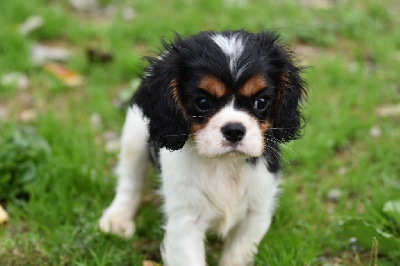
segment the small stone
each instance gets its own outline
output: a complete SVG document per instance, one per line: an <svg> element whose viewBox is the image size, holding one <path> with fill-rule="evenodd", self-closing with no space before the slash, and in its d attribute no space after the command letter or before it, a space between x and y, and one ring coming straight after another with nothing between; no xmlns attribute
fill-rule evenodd
<svg viewBox="0 0 400 266"><path fill-rule="evenodd" d="M375 126L370 129L370 134L372 138L377 138L381 136L382 135L382 131L380 127L379 126Z"/></svg>
<svg viewBox="0 0 400 266"><path fill-rule="evenodd" d="M20 114L20 120L23 122L27 123L32 122L36 119L37 115L37 114L36 110L32 109L27 109L29 110L23 110Z"/></svg>
<svg viewBox="0 0 400 266"><path fill-rule="evenodd" d="M120 148L120 140L119 135L117 132L113 131L107 131L103 133L103 138L105 142L105 150L110 153L117 152Z"/></svg>
<svg viewBox="0 0 400 266"><path fill-rule="evenodd" d="M105 146L105 150L110 153L117 152L120 148L120 142L118 138L117 140L113 140L107 141Z"/></svg>
<svg viewBox="0 0 400 266"><path fill-rule="evenodd" d="M69 53L66 49L58 47L48 46L40 44L34 44L32 48L31 54L32 62L36 65L41 65L47 61L66 61L69 57Z"/></svg>
<svg viewBox="0 0 400 266"><path fill-rule="evenodd" d="M347 68L350 73L355 73L358 69L359 68L357 63L355 62L350 62L349 64L348 62Z"/></svg>
<svg viewBox="0 0 400 266"><path fill-rule="evenodd" d="M400 104L396 104L398 105L392 105L382 106L378 108L377 108L376 112L378 116L383 117L389 117L400 116Z"/></svg>
<svg viewBox="0 0 400 266"><path fill-rule="evenodd" d="M108 6L104 8L103 13L105 18L109 18L111 19L115 17L118 12L118 8L116 6L112 5L108 5Z"/></svg>
<svg viewBox="0 0 400 266"><path fill-rule="evenodd" d="M29 79L27 75L23 73L19 72L9 72L2 75L1 79L1 83L3 86L7 86L14 85L20 90L24 90L28 88L29 84Z"/></svg>
<svg viewBox="0 0 400 266"><path fill-rule="evenodd" d="M90 118L90 122L92 129L96 130L100 129L101 125L102 125L102 121L101 116L97 113L93 113Z"/></svg>
<svg viewBox="0 0 400 266"><path fill-rule="evenodd" d="M19 28L19 32L24 35L27 35L43 25L44 22L43 17L39 16L32 16L30 17L29 17L21 24Z"/></svg>
<svg viewBox="0 0 400 266"><path fill-rule="evenodd" d="M123 8L122 12L122 16L124 20L129 21L133 20L136 16L136 12L133 8L127 7L125 8Z"/></svg>
<svg viewBox="0 0 400 266"><path fill-rule="evenodd" d="M327 213L330 214L334 214L335 210L332 206L328 206L326 209Z"/></svg>
<svg viewBox="0 0 400 266"><path fill-rule="evenodd" d="M328 193L327 197L328 197L329 200L333 202L337 202L339 198L340 198L342 194L341 190L337 189L331 189Z"/></svg>
<svg viewBox="0 0 400 266"><path fill-rule="evenodd" d="M70 5L74 8L79 11L93 11L97 9L99 5L97 1L98 0L69 0Z"/></svg>
<svg viewBox="0 0 400 266"><path fill-rule="evenodd" d="M343 167L340 167L338 170L338 174L342 176L344 176L347 172L347 168Z"/></svg>
<svg viewBox="0 0 400 266"><path fill-rule="evenodd" d="M350 250L359 252L363 249L357 244L358 239L356 237L352 237L349 239L350 249Z"/></svg>
<svg viewBox="0 0 400 266"><path fill-rule="evenodd" d="M119 134L115 131L110 130L106 131L103 134L103 139L106 141L110 140L117 139L119 138Z"/></svg>
<svg viewBox="0 0 400 266"><path fill-rule="evenodd" d="M333 7L334 1L332 0L304 0L302 1L308 6L315 9L331 9Z"/></svg>

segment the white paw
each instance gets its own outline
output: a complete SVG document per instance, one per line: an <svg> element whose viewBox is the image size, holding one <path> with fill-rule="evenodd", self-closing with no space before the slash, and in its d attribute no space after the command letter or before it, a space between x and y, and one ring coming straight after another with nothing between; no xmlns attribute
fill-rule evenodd
<svg viewBox="0 0 400 266"><path fill-rule="evenodd" d="M228 254L223 254L221 259L219 262L219 266L254 266L254 262L251 256L243 257L238 257L234 255L228 256L226 255Z"/></svg>
<svg viewBox="0 0 400 266"><path fill-rule="evenodd" d="M121 211L114 211L110 208L105 210L102 216L99 221L99 226L100 230L106 233L111 233L127 239L133 236L135 230L135 224L132 219L133 218L128 217L125 213L121 213Z"/></svg>

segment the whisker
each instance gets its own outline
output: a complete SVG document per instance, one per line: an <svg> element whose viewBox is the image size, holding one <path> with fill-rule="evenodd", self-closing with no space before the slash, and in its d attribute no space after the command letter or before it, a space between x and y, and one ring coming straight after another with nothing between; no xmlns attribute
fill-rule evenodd
<svg viewBox="0 0 400 266"><path fill-rule="evenodd" d="M294 149L293 149L286 144L282 142L275 139L266 137L266 140L269 141L273 142L279 145L283 145L281 146L286 149L292 153L297 157L299 157L298 153L295 152Z"/></svg>
<svg viewBox="0 0 400 266"><path fill-rule="evenodd" d="M279 158L283 158L286 162L287 160L281 156L280 157L279 151L278 153L277 151L270 148L271 147L266 147L266 149L268 149L273 152L272 153L273 157L269 157L268 156L267 161L270 160L273 162L278 163L283 169L283 164L281 162ZM277 152L278 154L276 154Z"/></svg>
<svg viewBox="0 0 400 266"><path fill-rule="evenodd" d="M276 153L276 155L280 156L280 158L281 158L287 163L290 165L291 164L286 157L282 155L282 153L278 150L275 149L270 146L265 146L265 148Z"/></svg>
<svg viewBox="0 0 400 266"><path fill-rule="evenodd" d="M168 135L164 135L167 137L173 137L184 136L188 136L188 134L170 134Z"/></svg>

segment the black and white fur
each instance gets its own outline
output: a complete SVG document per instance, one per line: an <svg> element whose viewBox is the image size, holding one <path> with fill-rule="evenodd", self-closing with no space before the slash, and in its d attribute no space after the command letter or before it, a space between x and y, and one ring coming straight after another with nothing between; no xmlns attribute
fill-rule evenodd
<svg viewBox="0 0 400 266"><path fill-rule="evenodd" d="M140 87L131 100L132 107L128 112L122 134L122 147L117 173L119 178L116 195L112 203L104 212L100 220L101 231L114 233L127 238L135 233L134 217L139 207L143 182L151 157L159 166L162 180L161 193L164 199L163 210L165 214L165 235L162 246L163 265L205 265L205 232L213 229L225 239L220 265L231 266L252 264L256 248L270 226L279 190L279 144L299 137L299 132L303 118L299 106L305 95L304 82L301 77L301 69L294 65L292 53L285 47L278 44L278 36L270 32L251 33L244 31L226 31L222 32L204 32L184 39L178 35L173 42L164 44L166 50L157 58L148 58L149 64Z"/></svg>

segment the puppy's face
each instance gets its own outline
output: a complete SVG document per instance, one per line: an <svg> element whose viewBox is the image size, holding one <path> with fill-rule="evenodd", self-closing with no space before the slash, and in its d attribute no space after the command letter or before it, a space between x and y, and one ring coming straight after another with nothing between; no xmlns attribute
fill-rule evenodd
<svg viewBox="0 0 400 266"><path fill-rule="evenodd" d="M302 117L298 107L304 93L303 82L300 76L300 69L293 64L292 53L285 48L276 44L277 37L272 33L265 32L254 34L243 31L232 32L206 32L184 39L179 36L170 44L165 44L166 51L157 59L149 58L150 65L146 72L141 86L131 102L138 105L150 121L149 126L150 140L153 145L174 150L181 149L188 139L191 138L198 153L206 157L233 156L260 157L271 142L282 142L297 138Z"/></svg>
<svg viewBox="0 0 400 266"><path fill-rule="evenodd" d="M273 89L267 86L267 82L261 73L257 73L237 84L227 84L213 75L206 73L202 73L198 77L194 76L180 86L174 84L174 88L178 104L183 108L185 115L191 120L190 133L193 138L195 147L200 155L209 157L224 156L236 156L241 155L255 157L261 156L265 148L265 136L267 131L271 126L272 99L274 98Z"/></svg>

